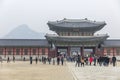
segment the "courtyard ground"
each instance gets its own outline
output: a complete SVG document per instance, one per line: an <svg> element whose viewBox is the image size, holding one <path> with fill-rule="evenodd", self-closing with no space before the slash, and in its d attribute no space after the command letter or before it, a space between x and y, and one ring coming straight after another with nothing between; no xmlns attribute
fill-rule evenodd
<svg viewBox="0 0 120 80"><path fill-rule="evenodd" d="M43 64L40 62L37 64L36 65L34 61L32 65L28 62L30 61L24 61L26 62L20 61L16 61L15 63L13 62L8 63L5 61L1 64L0 62L0 80L120 80L120 62L117 63L117 67L114 67L111 65L108 67L101 66L103 67L97 66L91 66L79 67L75 67L75 63L67 62L66 63L64 66L60 65L59 66L57 65L50 65L47 63L48 64Z"/></svg>
<svg viewBox="0 0 120 80"><path fill-rule="evenodd" d="M37 64L36 65L34 61L32 65L28 63L30 62L28 61L25 62L21 61L17 61L14 63L15 62L6 63L8 62L4 62L1 64L0 62L0 80L74 80L72 75L69 71L67 66L65 65L63 66L59 65L61 66L55 65L43 64L40 62Z"/></svg>

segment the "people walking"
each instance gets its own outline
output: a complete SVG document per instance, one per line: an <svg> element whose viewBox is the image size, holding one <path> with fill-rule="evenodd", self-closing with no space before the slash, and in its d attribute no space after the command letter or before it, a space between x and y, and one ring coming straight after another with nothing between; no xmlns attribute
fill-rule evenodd
<svg viewBox="0 0 120 80"><path fill-rule="evenodd" d="M80 60L81 62L80 57L80 55L77 55L76 60L76 65L74 65L79 67L80 65Z"/></svg>
<svg viewBox="0 0 120 80"><path fill-rule="evenodd" d="M7 62L8 64L10 61L10 59L8 55Z"/></svg>
<svg viewBox="0 0 120 80"><path fill-rule="evenodd" d="M15 62L15 56L13 56L13 62Z"/></svg>
<svg viewBox="0 0 120 80"><path fill-rule="evenodd" d="M60 56L57 56L57 65L59 65L60 61Z"/></svg>
<svg viewBox="0 0 120 80"><path fill-rule="evenodd" d="M38 60L37 56L35 59L37 65Z"/></svg>
<svg viewBox="0 0 120 80"><path fill-rule="evenodd" d="M42 57L42 63L45 64L46 64L47 57L46 59L46 57Z"/></svg>
<svg viewBox="0 0 120 80"><path fill-rule="evenodd" d="M90 67L93 61L93 59L91 55L89 59L90 65Z"/></svg>
<svg viewBox="0 0 120 80"><path fill-rule="evenodd" d="M2 64L2 57L0 55L0 61Z"/></svg>
<svg viewBox="0 0 120 80"><path fill-rule="evenodd" d="M94 66L96 66L97 57L95 55L93 60L94 62Z"/></svg>
<svg viewBox="0 0 120 80"><path fill-rule="evenodd" d="M112 58L112 62L114 67L116 66L116 57L114 55Z"/></svg>
<svg viewBox="0 0 120 80"><path fill-rule="evenodd" d="M64 61L64 57L62 55L61 57L61 65L63 65Z"/></svg>
<svg viewBox="0 0 120 80"><path fill-rule="evenodd" d="M24 56L23 61L25 61L25 57Z"/></svg>
<svg viewBox="0 0 120 80"><path fill-rule="evenodd" d="M51 59L52 58L48 57L48 63L51 64Z"/></svg>
<svg viewBox="0 0 120 80"><path fill-rule="evenodd" d="M81 68L83 66L84 68L84 57L81 57Z"/></svg>
<svg viewBox="0 0 120 80"><path fill-rule="evenodd" d="M32 57L30 55L30 64L32 64Z"/></svg>
<svg viewBox="0 0 120 80"><path fill-rule="evenodd" d="M99 65L102 66L103 61L103 57L101 55L98 59Z"/></svg>
<svg viewBox="0 0 120 80"><path fill-rule="evenodd" d="M86 57L85 60L86 65L88 65L88 57Z"/></svg>
<svg viewBox="0 0 120 80"><path fill-rule="evenodd" d="M106 60L107 65L105 66L109 66L110 59L111 58L107 57L107 62Z"/></svg>

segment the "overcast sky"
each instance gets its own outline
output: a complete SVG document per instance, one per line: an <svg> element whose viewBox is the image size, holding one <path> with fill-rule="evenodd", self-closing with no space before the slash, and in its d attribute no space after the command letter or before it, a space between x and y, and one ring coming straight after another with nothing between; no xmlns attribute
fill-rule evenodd
<svg viewBox="0 0 120 80"><path fill-rule="evenodd" d="M120 4L120 0L0 0L0 37L1 37L5 35L16 27L22 24L26 24L32 29L38 32L52 33L49 30L49 29L46 23L49 21L56 20L60 20L64 18L73 19L82 19L87 18L91 20L102 21L104 21L108 24L100 31L96 33L102 34L106 34L110 35L110 38L115 39L120 39Z"/></svg>

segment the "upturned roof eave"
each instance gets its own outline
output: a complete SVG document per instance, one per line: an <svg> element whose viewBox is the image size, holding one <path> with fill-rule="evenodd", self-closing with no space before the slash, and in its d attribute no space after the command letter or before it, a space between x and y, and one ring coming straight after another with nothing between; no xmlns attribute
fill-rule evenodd
<svg viewBox="0 0 120 80"><path fill-rule="evenodd" d="M82 42L89 41L87 42L92 41L103 41L107 39L108 37L109 36L97 37L67 37L69 38L63 37L51 37L47 36L45 37L49 40L47 41L61 41L74 42Z"/></svg>

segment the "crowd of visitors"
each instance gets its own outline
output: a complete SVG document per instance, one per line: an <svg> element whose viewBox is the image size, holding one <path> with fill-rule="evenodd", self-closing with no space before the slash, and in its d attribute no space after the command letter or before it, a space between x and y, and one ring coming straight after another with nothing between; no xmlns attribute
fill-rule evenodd
<svg viewBox="0 0 120 80"><path fill-rule="evenodd" d="M34 60L36 64L39 62L37 61L44 63L42 64L47 64L48 63L49 64L58 65L62 64L60 65L64 65L64 60L68 61L69 62L75 62L75 66L78 67L76 66L81 67L79 66L84 67L85 65L89 65L92 66L90 65L97 66L95 65L104 66L110 66L108 65L113 64L113 66L116 66L116 57L114 56L111 58L107 56L94 56L84 57L80 55L72 56L73 57L67 56L65 56L61 54L57 55L57 57L48 57L42 56L41 58L39 57L35 57L35 59L33 59L33 58L31 55L29 60L31 65L33 62ZM7 63L11 62L10 61L10 57L8 55L7 59ZM13 62L15 62L15 56L13 56ZM0 62L2 62L2 58L0 55ZM23 57L23 61L26 61L25 57Z"/></svg>
<svg viewBox="0 0 120 80"><path fill-rule="evenodd" d="M90 65L91 66L92 65L97 66L95 65L104 66L109 66L109 64L113 64L113 66L116 66L116 57L114 56L111 58L110 58L107 56L98 56L97 58L97 56L83 57L79 55L75 56L69 59L72 61L77 63L74 63L76 64L74 65L79 67L81 63L81 67L82 65L84 68L84 63L86 65Z"/></svg>

